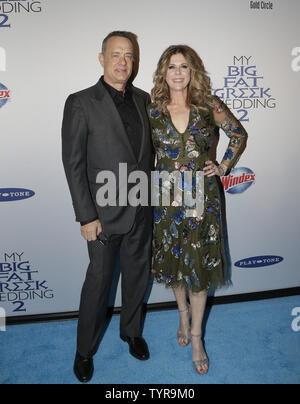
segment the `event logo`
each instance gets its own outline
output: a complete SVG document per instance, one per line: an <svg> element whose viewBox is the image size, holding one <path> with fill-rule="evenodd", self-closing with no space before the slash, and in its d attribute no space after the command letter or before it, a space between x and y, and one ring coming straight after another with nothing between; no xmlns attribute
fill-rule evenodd
<svg viewBox="0 0 300 404"><path fill-rule="evenodd" d="M292 56L296 57L292 60L292 64L291 66L293 71L295 72L299 72L300 70L300 47L294 47L292 51Z"/></svg>
<svg viewBox="0 0 300 404"><path fill-rule="evenodd" d="M41 13L42 11L41 1L25 0L0 0L0 28L11 28L10 17L13 14L18 14Z"/></svg>
<svg viewBox="0 0 300 404"><path fill-rule="evenodd" d="M27 302L37 300L54 299L54 291L49 288L46 280L36 280L39 271L31 267L34 267L30 262L24 258L24 252L19 254L15 252L11 254L4 253L4 257L0 265L0 305L3 303L11 303L14 307L13 312L27 312L26 304Z"/></svg>
<svg viewBox="0 0 300 404"><path fill-rule="evenodd" d="M252 56L248 57L244 56L238 57L234 55L233 64L227 67L227 74L224 79L224 87L214 90L214 94L223 100L226 105L231 109L236 110L240 116L239 119L242 122L249 122L249 111L253 109L264 108L276 108L276 101L272 96L270 88L263 85L264 76L258 73L257 66L252 63Z"/></svg>
<svg viewBox="0 0 300 404"><path fill-rule="evenodd" d="M274 8L273 2L269 1L268 2L264 1L250 1L250 9L261 10L273 10Z"/></svg>
<svg viewBox="0 0 300 404"><path fill-rule="evenodd" d="M0 70L1 72L5 72L6 70L6 52L4 48L2 47L0 47Z"/></svg>
<svg viewBox="0 0 300 404"><path fill-rule="evenodd" d="M285 259L279 256L272 256L266 255L268 256L260 256L248 258L239 261L235 263L235 266L241 269L256 268L270 266L280 263Z"/></svg>
<svg viewBox="0 0 300 404"><path fill-rule="evenodd" d="M22 200L30 198L34 196L35 194L36 193L30 190L15 188L9 188L7 189L0 189L0 202L9 202Z"/></svg>
<svg viewBox="0 0 300 404"><path fill-rule="evenodd" d="M252 186L255 181L256 175L252 170L248 168L243 167L241 168L236 168L232 170L230 175L222 177L222 183L224 188L227 193L234 194L239 194L245 192L248 188Z"/></svg>
<svg viewBox="0 0 300 404"><path fill-rule="evenodd" d="M10 91L7 87L0 83L0 108L1 108L6 104L9 99L10 101Z"/></svg>

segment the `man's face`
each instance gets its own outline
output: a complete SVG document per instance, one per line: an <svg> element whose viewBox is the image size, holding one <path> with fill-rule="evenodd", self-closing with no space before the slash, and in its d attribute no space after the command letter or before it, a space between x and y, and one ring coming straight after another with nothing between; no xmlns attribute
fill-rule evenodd
<svg viewBox="0 0 300 404"><path fill-rule="evenodd" d="M99 57L100 62L104 69L104 78L107 83L118 90L121 90L125 88L126 84L132 73L133 67L133 61L134 57L132 45L130 41L127 38L115 36L117 37L112 37L108 40L105 52L100 54Z"/></svg>

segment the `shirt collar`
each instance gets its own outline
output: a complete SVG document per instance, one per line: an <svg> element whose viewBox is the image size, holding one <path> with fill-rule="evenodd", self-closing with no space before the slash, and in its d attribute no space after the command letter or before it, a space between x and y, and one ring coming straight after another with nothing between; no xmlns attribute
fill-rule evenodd
<svg viewBox="0 0 300 404"><path fill-rule="evenodd" d="M102 76L100 80L107 90L113 99L114 99L117 97L121 97L125 99L131 97L131 84L127 83L125 90L125 93L122 92L117 90L110 85L104 80L104 76Z"/></svg>

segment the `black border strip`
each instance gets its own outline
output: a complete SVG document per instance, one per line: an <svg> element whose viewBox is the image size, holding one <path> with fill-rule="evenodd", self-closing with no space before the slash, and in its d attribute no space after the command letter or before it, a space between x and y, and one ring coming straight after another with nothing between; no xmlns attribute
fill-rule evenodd
<svg viewBox="0 0 300 404"><path fill-rule="evenodd" d="M300 295L300 287L294 287L296 288L279 289L275 290L258 292L225 296L211 297L208 298L208 306L227 304L246 302L269 299ZM35 323L45 322L60 321L74 320L78 319L78 312L66 312L62 313L57 313L22 316L17 316L7 317L6 322L7 325L11 325ZM146 311L151 312L177 309L177 303L175 302L169 302L150 304L146 306ZM112 308L113 315L120 315L121 308Z"/></svg>

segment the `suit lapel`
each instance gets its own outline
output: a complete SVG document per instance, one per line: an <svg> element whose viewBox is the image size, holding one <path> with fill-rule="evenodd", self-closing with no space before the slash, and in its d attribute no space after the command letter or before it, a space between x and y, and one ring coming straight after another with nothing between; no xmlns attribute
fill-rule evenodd
<svg viewBox="0 0 300 404"><path fill-rule="evenodd" d="M133 100L136 106L138 113L140 117L143 129L142 132L141 137L142 135L140 151L138 162L140 162L143 155L144 147L145 147L146 133L147 122L146 121L147 117L146 114L144 102L143 102L142 98L135 94L133 88Z"/></svg>
<svg viewBox="0 0 300 404"><path fill-rule="evenodd" d="M109 122L111 126L113 134L110 134L116 137L116 141L122 142L128 150L128 152L131 156L136 162L136 158L125 129L122 120L114 103L110 95L101 82L100 80L95 87L95 97L101 106L102 110L106 111L107 115L109 118Z"/></svg>

